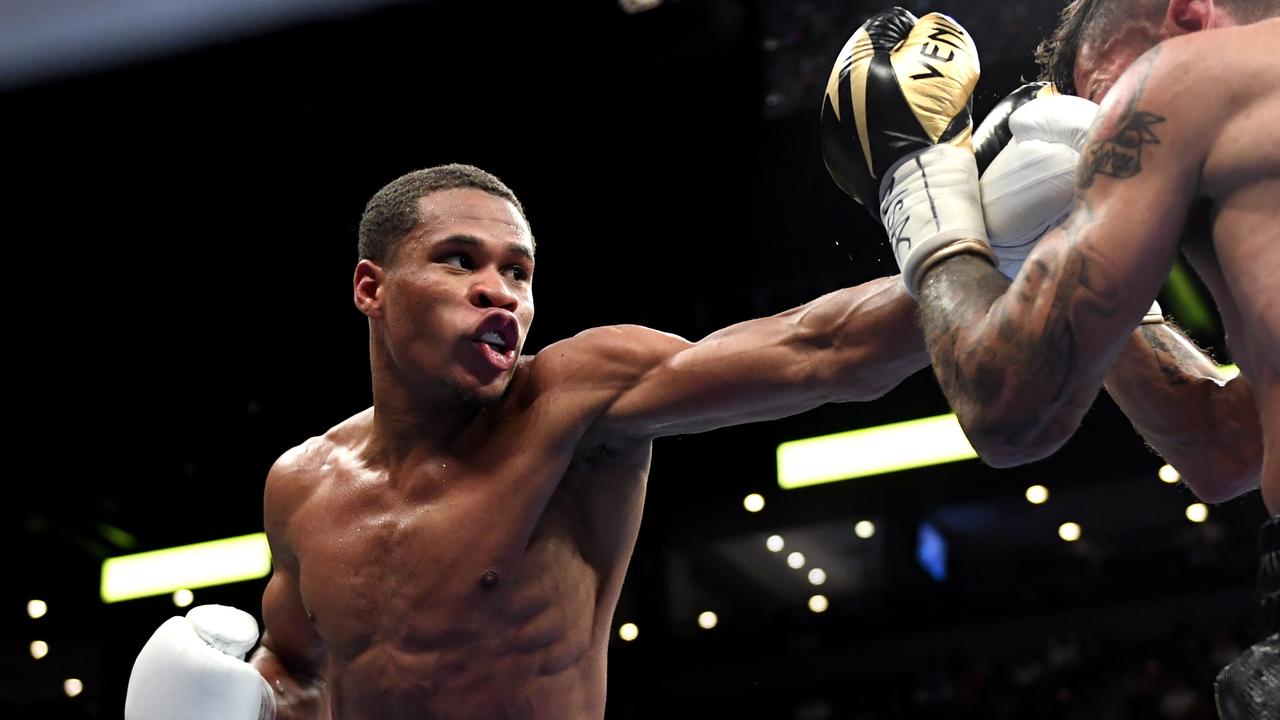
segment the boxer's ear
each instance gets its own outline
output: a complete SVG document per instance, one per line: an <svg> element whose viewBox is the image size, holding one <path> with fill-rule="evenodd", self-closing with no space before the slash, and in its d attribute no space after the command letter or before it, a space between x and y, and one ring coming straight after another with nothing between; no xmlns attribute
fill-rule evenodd
<svg viewBox="0 0 1280 720"><path fill-rule="evenodd" d="M362 313L371 318L382 318L382 306L381 289L385 275L384 269L376 263L368 259L361 259L356 266L353 282L354 290L354 302L356 306Z"/></svg>
<svg viewBox="0 0 1280 720"><path fill-rule="evenodd" d="M1164 22L1165 37L1171 37L1207 29L1215 26L1215 16L1218 12L1212 0L1169 0L1168 6Z"/></svg>

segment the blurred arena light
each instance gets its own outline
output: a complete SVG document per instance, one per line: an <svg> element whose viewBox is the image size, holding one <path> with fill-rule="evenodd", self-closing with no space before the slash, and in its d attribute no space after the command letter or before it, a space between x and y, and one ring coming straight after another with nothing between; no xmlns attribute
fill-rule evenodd
<svg viewBox="0 0 1280 720"><path fill-rule="evenodd" d="M922 569L937 582L944 582L948 575L948 561L949 551L946 539L935 525L928 522L921 522L917 532L916 560Z"/></svg>
<svg viewBox="0 0 1280 720"><path fill-rule="evenodd" d="M1060 525L1058 532L1060 538L1067 542L1075 542L1081 537L1081 529L1080 525L1074 522L1067 522Z"/></svg>
<svg viewBox="0 0 1280 720"><path fill-rule="evenodd" d="M662 0L619 0L619 5L623 11L629 14L635 14L651 10L657 8L662 4Z"/></svg>
<svg viewBox="0 0 1280 720"><path fill-rule="evenodd" d="M37 640L31 643L29 648L32 659L39 660L47 656L49 649L48 645L45 641Z"/></svg>
<svg viewBox="0 0 1280 720"><path fill-rule="evenodd" d="M825 612L829 606L828 600L825 595L817 594L810 597L808 601L808 606L811 611L815 613L820 613Z"/></svg>
<svg viewBox="0 0 1280 720"><path fill-rule="evenodd" d="M108 603L248 580L266 577L271 572L271 558L265 532L107 559L102 565L100 592L102 600Z"/></svg>
<svg viewBox="0 0 1280 720"><path fill-rule="evenodd" d="M87 2L83 0L42 0L38 2L0 2L0 90L13 89L60 77L98 71L304 22L349 15L369 7L388 4L390 0L242 0L113 0L109 2Z"/></svg>
<svg viewBox="0 0 1280 720"><path fill-rule="evenodd" d="M1174 484L1180 481L1180 475L1178 471L1170 465L1164 464L1158 471L1158 476L1161 481L1168 484Z"/></svg>
<svg viewBox="0 0 1280 720"><path fill-rule="evenodd" d="M27 612L30 618L37 619L44 617L47 613L47 605L43 600L37 599L33 599L27 602Z"/></svg>
<svg viewBox="0 0 1280 720"><path fill-rule="evenodd" d="M976 453L964 435L954 414L923 418L836 434L786 442L778 446L776 457L778 483L784 490L977 458Z"/></svg>
<svg viewBox="0 0 1280 720"><path fill-rule="evenodd" d="M1028 487L1025 493L1025 497L1029 503L1037 505L1045 503L1049 497L1048 489L1042 485L1033 485Z"/></svg>
<svg viewBox="0 0 1280 720"><path fill-rule="evenodd" d="M805 556L799 552L792 552L787 557L787 565L793 569L801 569L805 564Z"/></svg>
<svg viewBox="0 0 1280 720"><path fill-rule="evenodd" d="M83 685L82 681L76 678L69 678L64 681L63 686L65 694L69 697L75 697L81 694L83 690Z"/></svg>
<svg viewBox="0 0 1280 720"><path fill-rule="evenodd" d="M1207 505L1197 502L1186 507L1185 514L1188 520L1194 523L1202 523L1207 519L1208 511Z"/></svg>
<svg viewBox="0 0 1280 720"><path fill-rule="evenodd" d="M785 540L779 535L771 535L766 540L766 546L769 551L776 553L781 551L785 546Z"/></svg>
<svg viewBox="0 0 1280 720"><path fill-rule="evenodd" d="M194 602L194 595L192 591L186 588L177 590L173 594L173 602L176 607L188 607Z"/></svg>
<svg viewBox="0 0 1280 720"><path fill-rule="evenodd" d="M1170 312L1183 327L1195 333L1205 334L1215 332L1217 327L1216 317L1208 302L1196 287L1190 271L1183 260L1179 259L1172 268L1164 286L1162 299L1166 302Z"/></svg>
<svg viewBox="0 0 1280 720"><path fill-rule="evenodd" d="M633 623L626 623L619 627L619 636L623 641L630 642L635 640L638 636L638 626Z"/></svg>
<svg viewBox="0 0 1280 720"><path fill-rule="evenodd" d="M697 623L701 628L709 630L714 628L718 623L718 617L714 611L703 611L698 617Z"/></svg>
<svg viewBox="0 0 1280 720"><path fill-rule="evenodd" d="M765 506L765 501L762 495L757 493L753 493L746 496L743 501L743 506L748 512L755 513L760 512Z"/></svg>
<svg viewBox="0 0 1280 720"><path fill-rule="evenodd" d="M812 585L819 586L825 583L827 578L825 571L821 568L812 568L808 574L808 580Z"/></svg>
<svg viewBox="0 0 1280 720"><path fill-rule="evenodd" d="M862 520L855 524L854 529L855 535L861 539L868 539L874 536L876 531L875 525L872 521L866 520Z"/></svg>

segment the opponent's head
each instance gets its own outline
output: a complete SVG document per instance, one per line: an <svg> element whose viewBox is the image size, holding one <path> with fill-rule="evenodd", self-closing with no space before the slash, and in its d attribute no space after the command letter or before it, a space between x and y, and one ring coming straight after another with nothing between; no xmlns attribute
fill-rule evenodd
<svg viewBox="0 0 1280 720"><path fill-rule="evenodd" d="M1280 0L1071 0L1060 14L1060 24L1051 37L1037 48L1036 59L1041 68L1041 79L1051 81L1063 94L1074 94L1099 102L1128 66L1151 47L1168 38L1205 29L1250 23L1280 14Z"/></svg>
<svg viewBox="0 0 1280 720"><path fill-rule="evenodd" d="M468 165L446 165L408 173L381 188L367 204L359 228L360 257L354 276L355 304L370 319L375 374L390 371L415 395L443 386L469 402L485 404L498 400L505 391L533 318L532 281L535 244L522 207L510 189L489 173Z"/></svg>

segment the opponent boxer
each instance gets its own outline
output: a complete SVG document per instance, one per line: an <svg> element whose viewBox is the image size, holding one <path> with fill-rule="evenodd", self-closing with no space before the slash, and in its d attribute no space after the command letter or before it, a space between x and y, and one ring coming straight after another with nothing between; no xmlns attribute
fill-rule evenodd
<svg viewBox="0 0 1280 720"><path fill-rule="evenodd" d="M1220 502L1257 488L1262 456L1261 435L1250 387L1244 379L1227 375L1172 323L1166 320L1155 302L1108 373L1104 387L1155 451L1179 470L1184 483L1203 501ZM1065 220L1073 206L1080 144L1097 115L1097 104L1080 98L1060 96L1049 82L1033 82L1019 88L997 104L974 132L974 148L980 175L980 188L988 237L1002 274L1013 280L1038 239Z"/></svg>
<svg viewBox="0 0 1280 720"><path fill-rule="evenodd" d="M264 515L275 567L262 601L266 630L250 665L241 660L258 631L251 616L229 608L205 607L165 623L142 650L130 679L126 720L293 718L599 718L604 715L606 653L614 610L638 530L653 438L790 415L829 402L873 399L928 363L911 300L895 277L836 292L777 316L736 324L695 343L638 326L600 327L549 346L532 358L520 354L533 317L534 239L521 207L509 189L487 173L467 166L447 166L409 174L382 188L369 203L360 226L360 259L354 277L354 303L369 319L374 406L280 457L267 478Z"/></svg>
<svg viewBox="0 0 1280 720"><path fill-rule="evenodd" d="M1280 63L1257 60L1280 29L1277 19L1233 27L1215 14L1211 2L1172 0L1155 24L1176 29L1167 40L1109 29L1098 42L1112 50L1110 62L1076 64L1075 74L1087 87L1111 90L1083 149L1075 210L1062 228L1049 232L1030 255L1011 287L995 268L980 210L976 165L958 122L977 78L977 55L966 33L949 19L929 15L920 23L900 9L880 14L860 30L838 61L827 96L851 149L825 154L834 178L857 197L876 201L909 289L919 299L935 372L974 444L989 462L1013 465L1050 454L1073 432L1134 325L1140 320L1171 266L1189 215L1209 210L1214 244L1199 255L1214 262L1197 265L1218 302L1239 363L1254 385L1265 447L1274 453L1280 437L1280 326L1273 279L1280 267L1275 199L1280 196L1280 132L1269 120L1280 108ZM1241 705L1253 717L1276 717L1276 639L1273 635L1245 665ZM1262 473L1263 499L1272 514L1280 510L1280 460L1266 453ZM1150 49L1121 74L1136 52L1115 60L1134 37L1145 38ZM1131 6L1117 11L1116 18L1145 17Z"/></svg>
<svg viewBox="0 0 1280 720"><path fill-rule="evenodd" d="M1254 37L1274 36L1280 5L1276 0L1115 0L1076 0L1063 9L1061 26L1036 52L1043 71L1069 91L1101 102L1123 72L1145 51L1164 40L1193 32L1261 23ZM1268 506L1274 517L1263 526L1258 539L1261 551L1259 583L1262 594L1261 632L1263 639L1220 673L1217 683L1219 712L1224 719L1280 720L1280 517L1275 488L1280 484L1273 467L1265 482L1273 488ZM1247 265L1242 261L1224 264L1221 255L1230 239L1211 237L1209 212L1192 212L1188 224L1201 232L1185 235L1180 245L1184 254L1221 304L1234 293L1250 294L1229 273ZM1242 54L1274 71L1279 63L1267 55L1271 47L1263 40L1247 46L1231 45L1232 37L1214 34L1199 38L1210 52L1225 52L1239 60ZM1237 392L1235 402L1222 402L1222 408L1240 407L1237 413L1219 413L1224 428L1235 429L1254 420L1254 414L1242 422L1245 391ZM1241 333L1250 333L1250 326L1241 323L1241 311L1249 312L1248 301L1224 318L1235 345L1234 322ZM1272 463L1275 451L1276 411L1273 379L1270 412ZM1248 131L1250 126L1266 122L1255 114L1233 124L1235 130ZM1258 343L1260 353L1268 353L1274 370L1276 335L1269 335L1270 344ZM1273 134L1268 155L1273 169L1278 155ZM1274 242L1262 247L1274 264L1277 251ZM1189 414L1170 408L1171 417L1184 422ZM1276 197L1273 183L1268 190L1255 187L1254 192L1270 192L1273 204ZM1263 223L1275 216L1274 208L1270 215L1263 214L1254 220ZM1237 108L1242 114L1257 109L1247 107ZM1239 180L1251 184L1256 179L1244 177ZM1254 241L1265 244L1265 234ZM1271 227L1271 239L1278 237ZM1212 62L1212 54L1202 61Z"/></svg>

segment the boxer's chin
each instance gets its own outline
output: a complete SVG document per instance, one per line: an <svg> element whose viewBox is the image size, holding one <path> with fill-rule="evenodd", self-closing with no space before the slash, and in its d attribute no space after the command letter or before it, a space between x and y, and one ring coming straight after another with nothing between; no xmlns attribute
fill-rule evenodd
<svg viewBox="0 0 1280 720"><path fill-rule="evenodd" d="M452 382L448 383L448 387L461 402L477 410L483 410L491 407L499 403L505 395L511 377L504 377L502 380L482 386L468 386L460 383Z"/></svg>

